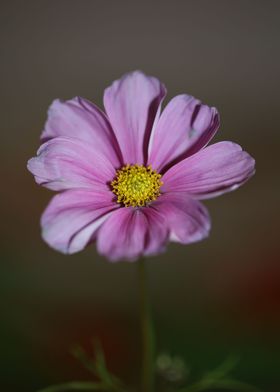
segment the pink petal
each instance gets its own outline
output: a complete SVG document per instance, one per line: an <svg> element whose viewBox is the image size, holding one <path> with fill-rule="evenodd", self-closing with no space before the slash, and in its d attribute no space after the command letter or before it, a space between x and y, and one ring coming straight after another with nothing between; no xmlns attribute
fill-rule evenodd
<svg viewBox="0 0 280 392"><path fill-rule="evenodd" d="M50 107L48 113L48 118L41 136L42 141L46 141L55 137L64 136L73 138L77 138L91 145L108 159L115 167L119 167L121 160L119 147L109 122L106 116L99 108L89 101L80 97L76 97L76 98L66 101L55 100Z"/></svg>
<svg viewBox="0 0 280 392"><path fill-rule="evenodd" d="M211 228L210 218L207 209L198 201L191 198L186 194L182 193L168 193L160 196L158 200L152 206L164 215L170 231L170 240L173 241L187 244L199 241L207 237Z"/></svg>
<svg viewBox="0 0 280 392"><path fill-rule="evenodd" d="M85 248L94 238L95 232L100 226L110 215L113 210L119 207L112 200L111 192L98 192L86 190L69 190L54 196L43 214L41 219L42 235L45 241L53 248L61 252L71 254L79 251Z"/></svg>
<svg viewBox="0 0 280 392"><path fill-rule="evenodd" d="M200 101L189 95L179 95L172 99L166 107L160 117L151 138L149 148L149 162L155 170L161 171L175 161L181 160L201 149L209 142L216 132L219 126L219 116L217 110L202 104Z"/></svg>
<svg viewBox="0 0 280 392"><path fill-rule="evenodd" d="M37 157L33 158L28 161L28 168L33 174L38 183L56 191L74 188L107 188L106 184L114 178L115 174L115 168L100 151L96 150L91 144L87 144L83 141L77 139L65 137L57 137L45 143L39 148Z"/></svg>
<svg viewBox="0 0 280 392"><path fill-rule="evenodd" d="M132 208L121 208L113 213L109 218L102 226L98 232L97 237L97 245L98 251L112 261L126 260L133 261L142 255L151 255L156 254L162 251L168 238L168 232L164 217L158 212L151 208L136 209Z"/></svg>
<svg viewBox="0 0 280 392"><path fill-rule="evenodd" d="M162 178L163 183L162 192L185 192L198 198L208 198L219 195L237 188L250 178L254 174L255 160L238 145L231 142L221 142L209 146L172 167L166 172Z"/></svg>
<svg viewBox="0 0 280 392"><path fill-rule="evenodd" d="M147 156L148 143L153 124L158 112L160 104L166 93L165 87L161 84L159 80L153 77L148 77L139 71L135 71L124 76L120 79L115 81L112 85L105 90L104 97L104 103L105 109L118 141L124 160L126 164L141 164L145 163Z"/></svg>

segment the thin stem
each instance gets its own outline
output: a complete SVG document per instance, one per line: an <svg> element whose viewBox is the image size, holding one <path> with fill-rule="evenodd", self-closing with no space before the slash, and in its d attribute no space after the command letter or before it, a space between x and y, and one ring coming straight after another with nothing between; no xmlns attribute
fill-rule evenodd
<svg viewBox="0 0 280 392"><path fill-rule="evenodd" d="M153 392L154 388L154 375L155 353L155 341L154 330L151 315L151 311L149 299L149 294L147 277L144 259L140 259L138 263L139 269L140 297L141 318L142 336L142 347L143 351L142 362L142 392Z"/></svg>

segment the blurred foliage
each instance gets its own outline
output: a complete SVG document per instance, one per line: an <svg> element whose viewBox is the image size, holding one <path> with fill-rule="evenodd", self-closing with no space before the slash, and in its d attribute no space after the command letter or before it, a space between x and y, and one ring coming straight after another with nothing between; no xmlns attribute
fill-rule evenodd
<svg viewBox="0 0 280 392"><path fill-rule="evenodd" d="M158 375L158 381L156 390L168 392L198 392L218 390L226 390L240 392L262 392L261 390L247 383L237 380L232 376L232 372L239 362L239 358L235 356L230 356L220 365L213 370L204 373L200 379L190 384L187 382L190 371L182 358L177 356L171 356L166 353L162 353L157 357L156 364L156 368ZM115 375L111 374L107 367L103 350L99 342L95 340L94 347L94 357L89 356L81 346L77 345L73 347L71 351L74 357L99 381L95 382L83 381L76 381L68 382L47 387L37 392L97 391L118 392L127 392L137 390L139 388L131 387L126 387Z"/></svg>

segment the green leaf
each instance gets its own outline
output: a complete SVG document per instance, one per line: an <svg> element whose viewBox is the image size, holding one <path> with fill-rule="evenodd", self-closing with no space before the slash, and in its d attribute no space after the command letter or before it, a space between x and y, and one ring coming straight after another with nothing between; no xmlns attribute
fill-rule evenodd
<svg viewBox="0 0 280 392"><path fill-rule="evenodd" d="M188 387L183 388L178 391L181 392L199 392L209 390L222 389L226 389L230 391L249 392L261 392L261 390L249 384L245 383L232 379L203 379L199 381L195 383L194 383Z"/></svg>
<svg viewBox="0 0 280 392"><path fill-rule="evenodd" d="M73 356L80 361L83 366L91 373L101 381L103 385L107 386L107 390L114 391L119 391L123 389L121 381L116 377L109 372L106 365L105 356L101 345L98 341L94 341L95 358L90 358L82 347L78 345L74 346L71 351Z"/></svg>
<svg viewBox="0 0 280 392"><path fill-rule="evenodd" d="M81 346L77 345L71 349L71 351L72 355L79 361L80 361L83 366L91 373L96 376L97 376L96 366L95 365L93 360L87 356L87 355L85 351Z"/></svg>
<svg viewBox="0 0 280 392"><path fill-rule="evenodd" d="M224 378L227 375L236 367L239 361L239 357L238 357L234 355L230 355L223 363L213 370L208 372L204 375L203 379L215 379L215 380Z"/></svg>
<svg viewBox="0 0 280 392"><path fill-rule="evenodd" d="M114 375L109 372L107 368L105 357L102 347L99 341L95 340L93 343L95 352L95 361L96 373L99 378L106 384L112 387L112 390L121 390L123 389L122 384L122 382Z"/></svg>
<svg viewBox="0 0 280 392"><path fill-rule="evenodd" d="M79 392L88 391L109 391L108 387L102 383L88 382L78 381L74 381L72 382L68 382L60 384L54 385L41 389L36 392L52 392L81 391Z"/></svg>
<svg viewBox="0 0 280 392"><path fill-rule="evenodd" d="M222 380L217 380L215 384L215 388L228 389L232 391L249 392L260 392L262 391L258 388L249 384L232 379L226 379Z"/></svg>

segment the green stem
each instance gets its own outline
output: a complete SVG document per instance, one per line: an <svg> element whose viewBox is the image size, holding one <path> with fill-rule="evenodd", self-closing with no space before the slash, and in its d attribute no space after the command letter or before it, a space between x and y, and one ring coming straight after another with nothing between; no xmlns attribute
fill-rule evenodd
<svg viewBox="0 0 280 392"><path fill-rule="evenodd" d="M153 392L154 388L154 379L155 349L155 343L154 330L152 321L151 316L151 312L149 298L149 294L147 277L144 259L140 259L138 263L139 269L140 297L141 318L142 336L142 347L143 351L142 362L142 392Z"/></svg>

